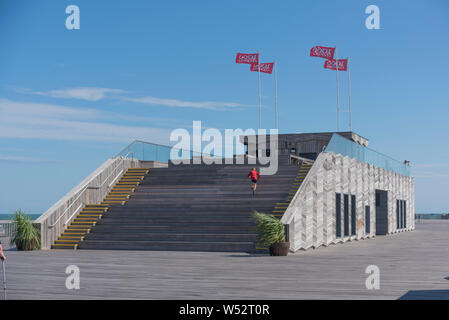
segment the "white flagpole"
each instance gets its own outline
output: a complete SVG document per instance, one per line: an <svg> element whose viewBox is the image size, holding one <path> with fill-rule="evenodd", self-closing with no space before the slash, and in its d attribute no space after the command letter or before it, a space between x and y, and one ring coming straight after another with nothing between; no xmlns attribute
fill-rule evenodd
<svg viewBox="0 0 449 320"><path fill-rule="evenodd" d="M335 47L336 61L336 75L337 93L337 131L340 131L340 116L339 99L339 92L338 75L338 61L337 46Z"/></svg>
<svg viewBox="0 0 449 320"><path fill-rule="evenodd" d="M347 69L348 75L348 96L349 122L350 131L352 131L352 118L351 101L351 89L350 72L350 58L348 57L347 59L348 63L347 61L348 67L347 65L348 71Z"/></svg>
<svg viewBox="0 0 449 320"><path fill-rule="evenodd" d="M258 48L258 51L258 84L259 102L259 129L261 129L261 89L260 72L260 63L261 65L260 52Z"/></svg>
<svg viewBox="0 0 449 320"><path fill-rule="evenodd" d="M278 114L277 97L277 63L275 60L274 64L274 68L275 86L275 129L279 129L278 126Z"/></svg>

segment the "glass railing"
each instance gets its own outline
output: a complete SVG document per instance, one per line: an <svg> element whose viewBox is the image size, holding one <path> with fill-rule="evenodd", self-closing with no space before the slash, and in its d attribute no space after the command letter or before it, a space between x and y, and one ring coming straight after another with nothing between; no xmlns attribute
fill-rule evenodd
<svg viewBox="0 0 449 320"><path fill-rule="evenodd" d="M169 160L188 160L194 157L207 157L222 158L217 156L201 152L196 152L194 151L176 148L164 145L156 144L138 140L135 140L121 151L117 156L123 156L132 157L141 161L156 161L161 162L168 163Z"/></svg>
<svg viewBox="0 0 449 320"><path fill-rule="evenodd" d="M410 167L399 161L349 140L337 134L333 134L331 139L324 152L331 152L359 160L377 167L396 172L402 175L410 176Z"/></svg>

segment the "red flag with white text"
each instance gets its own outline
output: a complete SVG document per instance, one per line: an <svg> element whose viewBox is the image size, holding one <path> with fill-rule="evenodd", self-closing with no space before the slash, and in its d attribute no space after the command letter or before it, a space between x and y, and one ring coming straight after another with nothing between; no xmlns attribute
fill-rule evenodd
<svg viewBox="0 0 449 320"><path fill-rule="evenodd" d="M333 59L334 56L335 48L329 47L318 46L314 46L310 51L310 56L320 57L323 58L329 59Z"/></svg>
<svg viewBox="0 0 449 320"><path fill-rule="evenodd" d="M254 71L258 72L260 66L260 72L269 73L267 74L272 74L274 63L263 63L259 64L252 64L250 68L250 71Z"/></svg>
<svg viewBox="0 0 449 320"><path fill-rule="evenodd" d="M256 64L260 63L259 62L259 55L258 53L252 54L241 53L237 53L236 59L236 63Z"/></svg>
<svg viewBox="0 0 449 320"><path fill-rule="evenodd" d="M337 59L334 59L330 60L326 60L324 66L324 68L335 70L337 70L337 62L338 64L338 71L347 71L347 64L348 60L346 59L341 59L335 60Z"/></svg>

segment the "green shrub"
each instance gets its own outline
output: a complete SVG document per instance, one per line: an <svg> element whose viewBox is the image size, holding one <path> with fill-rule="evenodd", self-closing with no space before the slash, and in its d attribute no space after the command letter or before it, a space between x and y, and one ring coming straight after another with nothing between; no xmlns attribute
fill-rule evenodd
<svg viewBox="0 0 449 320"><path fill-rule="evenodd" d="M31 218L22 211L20 210L14 211L13 220L16 226L16 229L11 240L11 244L15 244L18 250L36 250L40 249L41 245L40 238L40 232L33 226Z"/></svg>
<svg viewBox="0 0 449 320"><path fill-rule="evenodd" d="M261 213L254 211L253 216L256 223L256 230L259 235L259 240L258 242L260 246L267 247L275 243L285 242L285 233L284 224L278 219L272 215Z"/></svg>

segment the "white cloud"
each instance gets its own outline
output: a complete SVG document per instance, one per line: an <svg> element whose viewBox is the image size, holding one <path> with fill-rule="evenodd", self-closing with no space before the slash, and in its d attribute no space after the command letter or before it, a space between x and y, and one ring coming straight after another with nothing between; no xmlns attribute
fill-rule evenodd
<svg viewBox="0 0 449 320"><path fill-rule="evenodd" d="M9 116L14 116L27 118L40 117L62 118L81 119L91 119L98 118L102 115L100 112L94 109L80 108L69 107L57 105L41 103L30 103L18 102L6 99L0 99L0 113L2 117Z"/></svg>
<svg viewBox="0 0 449 320"><path fill-rule="evenodd" d="M132 98L122 97L123 100L133 102L152 105L174 107L179 107L196 108L214 110L229 110L229 108L242 107L243 105L233 102L219 102L211 101L197 102L185 101L174 99L167 99L154 97L150 96L138 98Z"/></svg>
<svg viewBox="0 0 449 320"><path fill-rule="evenodd" d="M109 114L94 109L78 108L47 104L42 104L18 102L4 99L0 99L0 137L7 138L41 139L62 140L94 141L113 142L129 142L138 139L161 143L167 143L170 131L169 129L159 128L150 128L142 126L131 126L106 123L103 120L112 118ZM117 120L117 115L113 115L114 120Z"/></svg>
<svg viewBox="0 0 449 320"><path fill-rule="evenodd" d="M93 101L98 101L106 98L119 99L123 101L145 104L156 106L176 107L181 108L193 108L211 110L221 110L221 111L233 109L240 107L245 107L242 104L234 102L202 101L188 101L173 99L160 98L149 96L135 98L122 95L130 92L119 89L88 87L79 87L56 90L42 91L34 91L30 89L22 88L11 88L18 93L39 95L53 98L74 99Z"/></svg>
<svg viewBox="0 0 449 320"><path fill-rule="evenodd" d="M29 157L18 156L0 155L0 162L11 162L18 163L16 162L24 163L22 162L29 163L52 163L55 161L37 158Z"/></svg>
<svg viewBox="0 0 449 320"><path fill-rule="evenodd" d="M127 97L122 95L130 92L119 89L88 87L78 87L55 90L43 91L35 91L25 88L9 87L13 90L19 93L26 94L31 94L51 97L53 98L78 99L92 101L98 101L107 98L118 99L124 101L159 106L190 108L195 108L211 110L227 110L234 109L238 107L244 107L244 105L234 102L201 101L187 101L175 99L160 98L151 96L137 97Z"/></svg>
<svg viewBox="0 0 449 320"><path fill-rule="evenodd" d="M117 89L104 88L88 87L77 87L71 88L57 90L43 91L33 91L29 93L56 98L73 99L78 99L92 101L98 101L103 99L109 96L109 94L122 94L128 92L123 90Z"/></svg>

